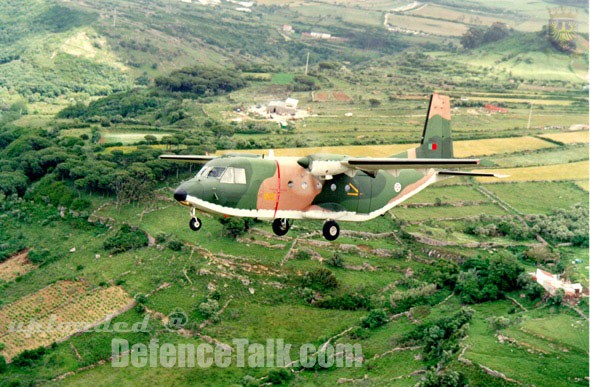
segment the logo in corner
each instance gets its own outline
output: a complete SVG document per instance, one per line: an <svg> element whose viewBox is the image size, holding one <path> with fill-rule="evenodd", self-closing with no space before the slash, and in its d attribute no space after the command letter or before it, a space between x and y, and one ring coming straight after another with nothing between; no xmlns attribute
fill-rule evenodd
<svg viewBox="0 0 590 387"><path fill-rule="evenodd" d="M556 8L547 8L550 16L549 23L549 31L551 39L562 48L569 49L576 36L576 31L578 24L576 20L576 11L562 7Z"/></svg>

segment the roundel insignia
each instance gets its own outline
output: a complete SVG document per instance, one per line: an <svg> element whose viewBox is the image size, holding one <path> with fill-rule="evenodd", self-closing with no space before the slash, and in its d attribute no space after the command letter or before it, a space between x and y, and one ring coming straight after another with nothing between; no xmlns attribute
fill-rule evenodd
<svg viewBox="0 0 590 387"><path fill-rule="evenodd" d="M398 181L396 184L395 182L394 189L396 193L399 193L400 192L402 187L400 183Z"/></svg>

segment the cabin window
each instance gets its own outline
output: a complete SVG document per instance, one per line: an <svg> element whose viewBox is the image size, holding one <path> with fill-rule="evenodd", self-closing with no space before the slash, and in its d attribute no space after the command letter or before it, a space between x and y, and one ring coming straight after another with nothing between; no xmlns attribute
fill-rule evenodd
<svg viewBox="0 0 590 387"><path fill-rule="evenodd" d="M246 176L245 169L241 168L236 168L230 167L225 170L220 180L221 183L234 184L246 184Z"/></svg>
<svg viewBox="0 0 590 387"><path fill-rule="evenodd" d="M234 180L236 184L246 184L247 182L246 177L246 173L244 168L235 168L234 171Z"/></svg>

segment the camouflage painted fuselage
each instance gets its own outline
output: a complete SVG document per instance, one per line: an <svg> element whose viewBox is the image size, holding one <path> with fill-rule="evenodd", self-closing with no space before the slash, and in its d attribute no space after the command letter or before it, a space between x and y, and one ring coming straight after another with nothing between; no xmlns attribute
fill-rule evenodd
<svg viewBox="0 0 590 387"><path fill-rule="evenodd" d="M245 182L243 178L238 182L223 182L221 178L208 176L201 172L194 178L183 183L178 189L186 192L186 199L180 203L208 213L265 219L283 218L288 219L329 219L347 221L365 221L383 214L393 207L417 193L424 188L440 179L434 169L404 169L392 171L378 171L373 177L361 171L337 174L330 179L320 179L298 164L299 158L293 157L264 158L256 156L249 157L245 156L220 157L209 162L204 166L202 171L209 171L216 167L220 170L230 168L243 169L245 173ZM312 155L316 159L338 161L346 160L347 156L339 155ZM413 149L396 156L407 158L415 157Z"/></svg>

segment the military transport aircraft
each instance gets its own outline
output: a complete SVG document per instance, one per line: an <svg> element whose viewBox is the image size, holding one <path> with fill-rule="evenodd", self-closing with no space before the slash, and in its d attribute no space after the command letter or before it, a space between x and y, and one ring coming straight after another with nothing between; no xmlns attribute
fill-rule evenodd
<svg viewBox="0 0 590 387"><path fill-rule="evenodd" d="M294 219L324 219L323 234L326 239L332 241L339 237L340 229L337 221L367 221L385 213L433 183L454 176L477 176L504 177L488 173L478 173L455 171L450 169L470 167L480 163L477 159L454 159L450 125L450 100L448 96L432 94L420 146L388 158L361 158L332 154L314 154L304 157L279 157L245 154L229 154L221 156L179 155L161 155L161 159L168 160L206 163L194 178L184 182L175 190L174 197L179 203L191 208L190 228L196 232L202 225L196 211L228 216L273 220L272 227L275 234L281 236L287 233Z"/></svg>

